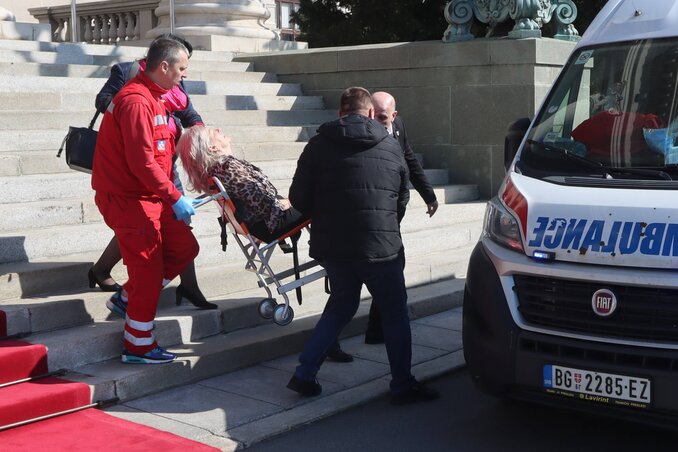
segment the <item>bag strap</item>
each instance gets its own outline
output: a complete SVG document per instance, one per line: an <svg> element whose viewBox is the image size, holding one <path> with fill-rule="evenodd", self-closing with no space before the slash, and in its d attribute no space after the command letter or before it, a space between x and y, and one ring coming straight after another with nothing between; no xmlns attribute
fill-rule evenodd
<svg viewBox="0 0 678 452"><path fill-rule="evenodd" d="M301 234L300 232L295 234L290 237L292 244L293 259L295 279L297 280L300 279L299 261L298 254L298 248L297 244ZM302 303L302 296L301 285L295 289L296 293L296 297L299 305L303 304Z"/></svg>
<svg viewBox="0 0 678 452"><path fill-rule="evenodd" d="M100 112L97 110L94 115L88 127L89 129L93 129L95 123L97 119Z"/></svg>
<svg viewBox="0 0 678 452"><path fill-rule="evenodd" d="M56 155L57 158L61 158L60 157L63 151L65 144L67 141L70 135L71 130L69 127L69 130L67 134L65 136L60 146Z"/></svg>
<svg viewBox="0 0 678 452"><path fill-rule="evenodd" d="M226 251L227 250L228 240L228 233L226 225L227 223L223 216L218 217L218 219L220 226L221 230L220 235L222 251Z"/></svg>

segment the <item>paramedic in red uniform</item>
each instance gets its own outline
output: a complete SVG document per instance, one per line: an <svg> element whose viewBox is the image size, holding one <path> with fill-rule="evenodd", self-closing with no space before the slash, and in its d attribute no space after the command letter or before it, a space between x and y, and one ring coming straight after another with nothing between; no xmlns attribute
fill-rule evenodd
<svg viewBox="0 0 678 452"><path fill-rule="evenodd" d="M146 69L126 84L114 98L104 115L99 131L92 173L92 187L96 192L95 201L107 225L112 228L118 241L129 278L121 291L115 293L107 303L109 309L125 318L123 363L161 363L173 361L177 356L158 346L153 334L154 320L161 288L176 276L198 255L198 244L189 227L182 221L194 214L193 199L181 195L172 181L172 157L174 153L174 143L168 127L168 115L161 96L174 87L186 76L188 67L188 52L184 45L175 40L160 38L153 42L148 50Z"/></svg>

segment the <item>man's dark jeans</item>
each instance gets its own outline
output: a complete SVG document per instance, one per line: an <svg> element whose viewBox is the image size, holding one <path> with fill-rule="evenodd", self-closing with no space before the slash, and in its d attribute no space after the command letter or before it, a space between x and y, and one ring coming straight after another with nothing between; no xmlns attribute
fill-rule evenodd
<svg viewBox="0 0 678 452"><path fill-rule="evenodd" d="M404 278L402 256L391 261L374 263L350 262L352 263L327 261L323 262L330 281L331 293L323 313L309 341L299 358L300 365L296 368L295 376L303 380L313 381L329 349L345 326L355 314L359 305L361 288L364 283L381 313L384 338L392 375L391 392L398 393L407 388L411 382L411 334L407 306L407 295Z"/></svg>

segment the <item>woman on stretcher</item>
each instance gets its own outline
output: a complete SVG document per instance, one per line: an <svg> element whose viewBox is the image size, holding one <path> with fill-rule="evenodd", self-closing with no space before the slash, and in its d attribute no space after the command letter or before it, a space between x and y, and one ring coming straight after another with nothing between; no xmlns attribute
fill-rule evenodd
<svg viewBox="0 0 678 452"><path fill-rule="evenodd" d="M288 199L279 196L277 190L259 168L244 160L236 158L231 151L230 138L222 134L219 129L211 127L194 126L183 131L177 147L183 166L194 189L203 193L211 193L210 182L211 177L218 177L236 206L236 219L246 224L249 231L254 237L268 243L306 221L308 218L292 207Z"/></svg>

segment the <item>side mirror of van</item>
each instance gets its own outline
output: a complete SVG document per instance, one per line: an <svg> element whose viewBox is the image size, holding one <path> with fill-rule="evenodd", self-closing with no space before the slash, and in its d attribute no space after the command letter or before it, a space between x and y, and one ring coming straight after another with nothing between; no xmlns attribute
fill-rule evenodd
<svg viewBox="0 0 678 452"><path fill-rule="evenodd" d="M505 141L504 154L504 163L506 172L510 166L529 127L531 123L530 118L521 118L508 125Z"/></svg>

